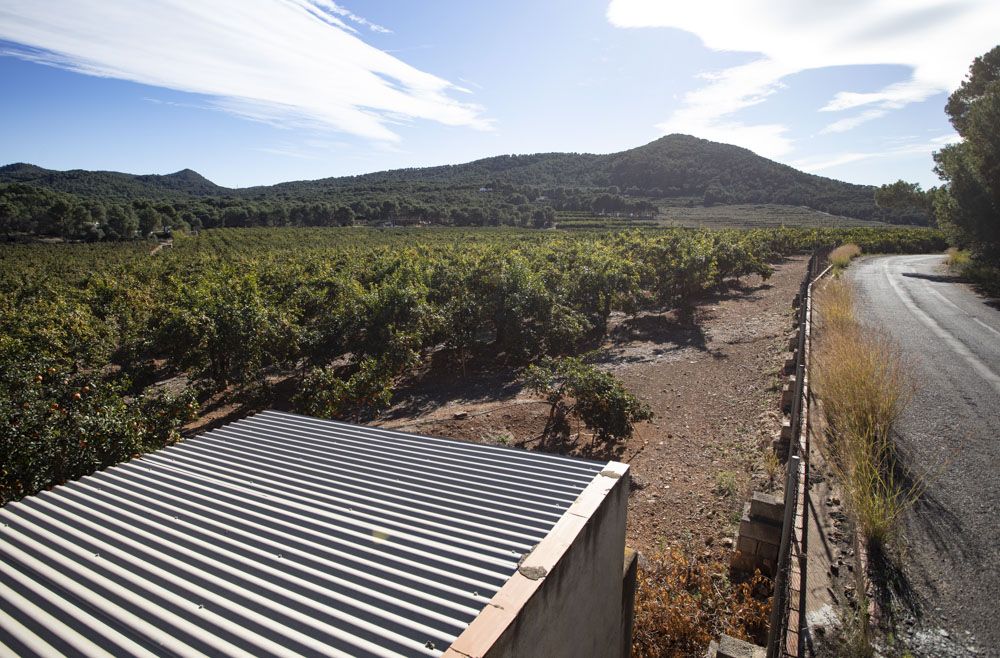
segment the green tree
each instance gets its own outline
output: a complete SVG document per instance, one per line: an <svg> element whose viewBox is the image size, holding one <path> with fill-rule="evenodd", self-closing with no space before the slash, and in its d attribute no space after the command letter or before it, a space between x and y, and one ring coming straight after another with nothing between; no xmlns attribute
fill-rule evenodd
<svg viewBox="0 0 1000 658"><path fill-rule="evenodd" d="M874 198L877 206L881 208L893 208L926 207L927 203L926 194L918 183L909 183L903 180L899 180L894 183L882 185L875 190Z"/></svg>
<svg viewBox="0 0 1000 658"><path fill-rule="evenodd" d="M337 224L344 226L350 226L354 224L356 215L354 210L348 206L339 206L336 210L334 216Z"/></svg>
<svg viewBox="0 0 1000 658"><path fill-rule="evenodd" d="M106 233L111 237L117 239L130 239L134 237L139 227L138 219L130 206L114 205L107 210L107 216Z"/></svg>
<svg viewBox="0 0 1000 658"><path fill-rule="evenodd" d="M525 382L529 389L544 396L551 405L550 419L546 428L547 432L565 425L567 416L574 412L587 427L595 431L596 438L604 443L612 443L632 436L634 423L651 418L652 413L648 406L626 390L622 382L613 375L584 362L581 358L565 357L556 359L546 358L538 365L529 366L525 372Z"/></svg>
<svg viewBox="0 0 1000 658"><path fill-rule="evenodd" d="M997 128L1000 124L1000 45L973 61L967 77L949 99L945 109L963 141L947 146L935 154L936 172L945 183L944 191L935 195L934 208L940 224L957 244L970 247L978 259L995 262L1000 260L1000 132Z"/></svg>
<svg viewBox="0 0 1000 658"><path fill-rule="evenodd" d="M543 228L547 226L552 226L556 218L556 211L550 206L545 206L534 211L533 216L533 223L536 228Z"/></svg>
<svg viewBox="0 0 1000 658"><path fill-rule="evenodd" d="M0 231L8 238L15 232L21 229L17 207L8 201L4 200L0 200Z"/></svg>
<svg viewBox="0 0 1000 658"><path fill-rule="evenodd" d="M152 206L146 205L138 209L137 214L139 226L139 235L144 238L157 230L161 227L160 215Z"/></svg>

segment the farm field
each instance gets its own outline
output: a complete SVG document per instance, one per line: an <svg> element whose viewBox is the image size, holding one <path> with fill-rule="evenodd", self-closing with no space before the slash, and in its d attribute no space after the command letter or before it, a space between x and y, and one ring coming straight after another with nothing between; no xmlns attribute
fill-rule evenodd
<svg viewBox="0 0 1000 658"><path fill-rule="evenodd" d="M506 386L522 387L525 367L547 357L581 356L601 347L623 323L643 323L652 314L670 313L690 327L700 302L754 276L766 279L785 257L824 244L850 240L870 251L927 251L942 248L941 234L925 230L843 229L774 229L743 231L650 230L629 232L423 229L284 229L220 229L178 239L167 249L144 243L19 245L0 248L0 454L8 455L0 485L2 501L14 499L177 440L187 433L272 405L318 416L370 422L401 401L401 385L441 371L462 383L469 372L506 373ZM617 455L630 431L623 424L605 434L598 427L607 417L586 422L603 436L594 449ZM594 394L625 409L634 404L628 392L615 387ZM580 372L600 371L599 354L583 361Z"/></svg>
<svg viewBox="0 0 1000 658"><path fill-rule="evenodd" d="M411 430L417 433L629 462L635 482L629 502L628 541L656 568L720 579L747 491L780 487L780 467L767 447L778 426L778 371L795 296L809 249L851 240L870 252L923 252L943 249L941 233L925 229L584 230L285 228L211 230L170 243L36 244L0 247L0 452L6 456L0 484L2 502L23 497L266 408ZM761 640L766 579L718 588L718 603L686 599L684 615L709 615L689 640L703 647L705 633L724 627ZM640 591L636 626L653 629L658 613L641 611L660 596Z"/></svg>
<svg viewBox="0 0 1000 658"><path fill-rule="evenodd" d="M649 556L664 546L683 546L686 553L722 559L731 549L730 541L749 490L768 491L782 486L776 463L768 460L771 440L780 427L778 374L791 317L791 302L805 273L806 257L792 256L777 264L769 279L749 275L737 287L704 296L688 323L679 318L676 311L649 312L630 317L618 312L611 317L608 334L597 347L595 361L624 382L627 388L650 406L654 418L637 424L634 434L613 447L612 457L629 463L637 489L630 498L628 544ZM401 385L395 404L376 423L394 429L526 448L588 452L592 449L585 426L572 428L583 433L562 444L544 438L549 406L543 398L517 386L514 371L490 368L457 379L450 373L432 373Z"/></svg>
<svg viewBox="0 0 1000 658"><path fill-rule="evenodd" d="M697 205L690 207L675 205L661 206L657 219L659 226L698 228L762 228L786 226L790 227L811 228L885 227L889 225L873 220L865 220L823 212L803 206L795 206L768 204L740 204L721 206L706 206Z"/></svg>
<svg viewBox="0 0 1000 658"><path fill-rule="evenodd" d="M628 216L624 214L600 215L585 211L559 211L555 220L557 226L563 229L670 228L729 229L765 228L837 228L890 227L895 226L874 220L835 215L806 207L774 204L741 204L706 206L692 201L688 203L661 203L653 216Z"/></svg>

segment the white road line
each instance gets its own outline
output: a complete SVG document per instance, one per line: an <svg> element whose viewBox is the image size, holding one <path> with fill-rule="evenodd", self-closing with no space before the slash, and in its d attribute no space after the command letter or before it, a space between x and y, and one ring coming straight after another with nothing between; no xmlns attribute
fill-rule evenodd
<svg viewBox="0 0 1000 658"><path fill-rule="evenodd" d="M975 317L970 316L973 321L1000 337L1000 331L997 330Z"/></svg>
<svg viewBox="0 0 1000 658"><path fill-rule="evenodd" d="M990 326L966 311L950 300L938 291L929 283L925 280L921 280L921 284L925 290L936 297L947 305L953 308L963 315L999 337L1000 337L1000 331ZM911 266L910 271L914 273L916 272Z"/></svg>
<svg viewBox="0 0 1000 658"><path fill-rule="evenodd" d="M936 290L928 283L924 282L923 285L925 290L939 299L946 304L954 308L961 314L999 337L1000 337L1000 332L964 310L946 297Z"/></svg>
<svg viewBox="0 0 1000 658"><path fill-rule="evenodd" d="M970 351L968 347L917 306L910 295L894 279L889 270L889 258L885 258L880 264L883 273L892 288L903 303L917 319L940 338L955 352L959 355L984 379L992 385L996 392L1000 394L1000 376L991 369Z"/></svg>

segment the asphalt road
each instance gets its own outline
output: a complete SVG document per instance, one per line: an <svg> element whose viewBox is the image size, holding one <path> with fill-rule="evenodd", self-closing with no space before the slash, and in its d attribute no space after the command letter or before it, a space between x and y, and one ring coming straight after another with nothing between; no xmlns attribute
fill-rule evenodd
<svg viewBox="0 0 1000 658"><path fill-rule="evenodd" d="M902 625L902 640L918 655L963 655L971 646L981 655L1000 656L1000 420L1000 309L948 275L941 255L871 257L857 261L847 271L854 284L863 317L884 327L895 337L911 365L917 390L899 425L898 443L905 461L915 472L928 472L925 494L904 520L904 551L899 601L905 602L912 612Z"/></svg>

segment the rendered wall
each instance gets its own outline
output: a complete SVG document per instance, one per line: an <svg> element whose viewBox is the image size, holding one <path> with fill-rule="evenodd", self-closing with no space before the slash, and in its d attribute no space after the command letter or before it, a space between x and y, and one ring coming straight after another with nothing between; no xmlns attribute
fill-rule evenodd
<svg viewBox="0 0 1000 658"><path fill-rule="evenodd" d="M487 608L445 654L448 658L495 658L543 656L547 658L618 657L622 650L622 568L629 483L627 466L615 463L614 468L595 478L595 486L589 487L564 516L545 540L523 560L520 569L500 591Z"/></svg>

